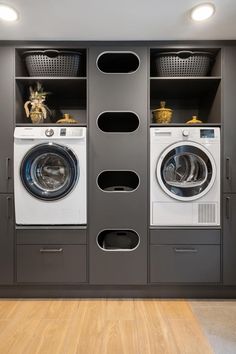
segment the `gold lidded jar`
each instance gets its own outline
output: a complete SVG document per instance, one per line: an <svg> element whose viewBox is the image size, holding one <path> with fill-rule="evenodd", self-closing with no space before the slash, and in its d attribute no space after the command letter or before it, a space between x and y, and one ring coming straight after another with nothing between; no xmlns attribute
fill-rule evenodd
<svg viewBox="0 0 236 354"><path fill-rule="evenodd" d="M191 120L189 120L185 123L190 124L199 124L204 123L196 116L192 116Z"/></svg>
<svg viewBox="0 0 236 354"><path fill-rule="evenodd" d="M168 108L165 107L166 103L165 101L161 101L160 104L160 108L158 108L152 111L153 117L155 122L158 123L163 123L161 124L169 123L171 122L173 111L172 109Z"/></svg>

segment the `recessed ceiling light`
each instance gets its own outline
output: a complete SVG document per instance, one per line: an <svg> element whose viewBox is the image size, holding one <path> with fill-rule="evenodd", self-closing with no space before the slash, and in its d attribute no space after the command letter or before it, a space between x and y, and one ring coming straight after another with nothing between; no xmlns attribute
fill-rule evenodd
<svg viewBox="0 0 236 354"><path fill-rule="evenodd" d="M7 21L16 21L18 18L18 13L11 7L7 5L1 4L0 5L0 19Z"/></svg>
<svg viewBox="0 0 236 354"><path fill-rule="evenodd" d="M211 17L215 12L215 7L213 3L203 3L194 7L191 11L191 18L195 21L202 21L207 19Z"/></svg>

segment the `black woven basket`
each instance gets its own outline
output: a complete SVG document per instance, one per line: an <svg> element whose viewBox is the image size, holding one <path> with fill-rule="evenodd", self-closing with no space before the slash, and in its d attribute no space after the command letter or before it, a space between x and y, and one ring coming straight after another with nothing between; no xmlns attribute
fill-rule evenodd
<svg viewBox="0 0 236 354"><path fill-rule="evenodd" d="M155 63L158 76L167 77L190 76L207 76L209 73L213 57L212 53L206 52L178 51L180 52L163 52L155 54Z"/></svg>
<svg viewBox="0 0 236 354"><path fill-rule="evenodd" d="M42 51L36 50L38 51L27 51L23 53L27 69L30 76L34 76L45 77L45 76L52 77L58 76L59 77L77 77L80 66L81 60L81 53L73 51L46 50Z"/></svg>

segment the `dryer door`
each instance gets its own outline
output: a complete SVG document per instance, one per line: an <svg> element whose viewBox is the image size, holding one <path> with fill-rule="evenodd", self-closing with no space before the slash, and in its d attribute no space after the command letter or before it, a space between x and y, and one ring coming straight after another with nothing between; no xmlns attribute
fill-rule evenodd
<svg viewBox="0 0 236 354"><path fill-rule="evenodd" d="M73 189L77 182L79 177L79 163L74 153L68 148L59 144L49 143L35 145L25 156L21 164L20 172L22 183L29 193L35 197L40 199L49 201L61 199L69 193Z"/></svg>
<svg viewBox="0 0 236 354"><path fill-rule="evenodd" d="M171 145L161 155L159 160L158 160L156 172L158 182L164 191L166 193L175 199L185 201L191 201L199 198L208 192L214 183L216 174L216 166L212 155L202 145L191 142L182 142Z"/></svg>

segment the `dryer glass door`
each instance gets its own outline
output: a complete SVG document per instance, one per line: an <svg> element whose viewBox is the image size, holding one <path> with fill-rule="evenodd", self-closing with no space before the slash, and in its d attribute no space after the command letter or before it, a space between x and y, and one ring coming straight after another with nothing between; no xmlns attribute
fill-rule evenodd
<svg viewBox="0 0 236 354"><path fill-rule="evenodd" d="M214 182L215 176L215 166L213 158L207 150L200 145L193 143L178 143L168 148L162 155L157 164L157 178L164 191L172 197L176 199L187 201L197 199L206 193L211 187Z"/></svg>
<svg viewBox="0 0 236 354"><path fill-rule="evenodd" d="M68 194L74 187L78 180L79 174L79 170L77 158L71 150L64 146L57 144L47 143L38 145L31 149L24 158L21 165L21 179L23 184L30 194L40 199L47 200L56 200L61 198Z"/></svg>

